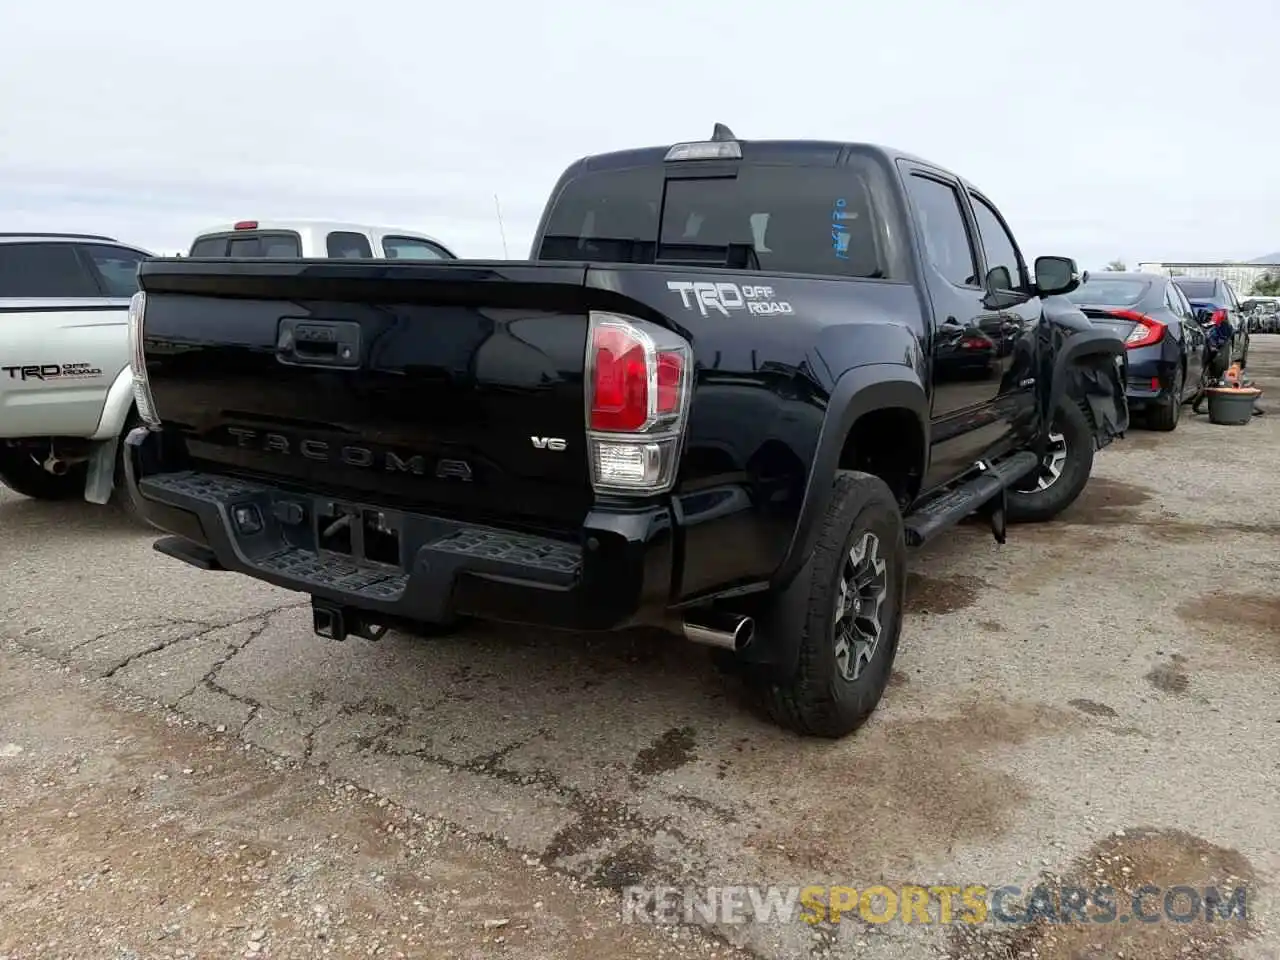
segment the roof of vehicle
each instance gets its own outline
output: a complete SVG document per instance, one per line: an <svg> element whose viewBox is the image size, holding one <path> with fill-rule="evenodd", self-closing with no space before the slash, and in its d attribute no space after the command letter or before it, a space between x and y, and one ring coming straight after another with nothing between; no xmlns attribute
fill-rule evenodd
<svg viewBox="0 0 1280 960"><path fill-rule="evenodd" d="M1111 280L1116 279L1137 281L1150 283L1159 280L1166 280L1171 279L1164 275L1139 272L1099 271L1089 271L1088 280Z"/></svg>
<svg viewBox="0 0 1280 960"><path fill-rule="evenodd" d="M51 242L73 240L85 240L112 243L120 243L115 238L103 235L75 233L45 232L0 232L0 242Z"/></svg>
<svg viewBox="0 0 1280 960"><path fill-rule="evenodd" d="M823 164L833 164L844 154L853 153L877 155L888 162L903 160L946 172L960 180L968 187L981 192L978 188L942 165L898 149L872 143L818 140L749 140L738 138L736 142L742 146L744 158L756 162L781 162ZM584 157L578 163L586 170L604 170L661 164L673 144L608 152ZM703 142L694 136L683 142Z"/></svg>

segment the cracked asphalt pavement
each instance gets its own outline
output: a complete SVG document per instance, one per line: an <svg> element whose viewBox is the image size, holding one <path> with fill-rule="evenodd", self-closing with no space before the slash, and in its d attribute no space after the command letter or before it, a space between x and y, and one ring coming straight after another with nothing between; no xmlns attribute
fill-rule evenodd
<svg viewBox="0 0 1280 960"><path fill-rule="evenodd" d="M312 635L306 598L232 575L203 573L151 551L153 536L88 503L45 504L0 495L0 957L389 956L630 957L634 956L1171 958L1280 957L1272 894L1280 875L1280 594L1280 406L1280 338L1255 336L1250 361L1274 412L1242 428L1215 427L1188 413L1174 435L1137 431L1101 453L1083 498L1054 524L1013 528L1003 548L975 523L913 558L904 638L891 688L872 722L842 743L806 741L777 730L748 710L734 681L713 670L704 651L650 632L594 637L487 624L435 640L393 632L381 641L326 642ZM1013 885L1108 876L1172 887L1247 884L1248 922L1077 926L871 922L854 913L837 923L713 923L675 928L622 922L619 891L629 885Z"/></svg>

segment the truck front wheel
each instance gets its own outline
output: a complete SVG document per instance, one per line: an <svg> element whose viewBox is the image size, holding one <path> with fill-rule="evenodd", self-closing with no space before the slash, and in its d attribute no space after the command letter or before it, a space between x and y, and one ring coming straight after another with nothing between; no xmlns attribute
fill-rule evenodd
<svg viewBox="0 0 1280 960"><path fill-rule="evenodd" d="M1039 469L1009 489L1007 496L1007 520L1013 523L1044 522L1055 518L1076 500L1088 482L1092 468L1094 452L1094 437L1089 419L1077 403L1065 398L1059 407L1050 430L1045 456Z"/></svg>
<svg viewBox="0 0 1280 960"><path fill-rule="evenodd" d="M906 556L902 518L897 501L884 480L866 473L843 471L836 477L830 505L812 559L791 589L801 593L796 597L778 598L776 616L770 618L767 629L799 634L799 664L783 683L766 675L754 678L767 711L776 723L804 735L839 738L858 728L876 708L887 685L898 644L905 598Z"/></svg>

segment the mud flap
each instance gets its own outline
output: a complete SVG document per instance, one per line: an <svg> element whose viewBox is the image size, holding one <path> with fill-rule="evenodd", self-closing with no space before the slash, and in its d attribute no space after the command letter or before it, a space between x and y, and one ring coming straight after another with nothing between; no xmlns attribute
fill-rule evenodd
<svg viewBox="0 0 1280 960"><path fill-rule="evenodd" d="M983 507L981 513L988 521L994 538L998 544L1003 545L1007 542L1007 517L1008 487L1002 487L999 493Z"/></svg>
<svg viewBox="0 0 1280 960"><path fill-rule="evenodd" d="M1070 366L1063 372L1067 379L1065 390L1067 397L1084 402L1094 430L1095 449L1100 450L1125 434L1129 426L1129 413L1122 367L1112 369L1110 364L1097 363L1088 365L1076 364Z"/></svg>
<svg viewBox="0 0 1280 960"><path fill-rule="evenodd" d="M117 454L120 440L114 436L108 439L94 443L89 458L88 472L84 497L86 501L97 504L107 504L110 500L114 487Z"/></svg>

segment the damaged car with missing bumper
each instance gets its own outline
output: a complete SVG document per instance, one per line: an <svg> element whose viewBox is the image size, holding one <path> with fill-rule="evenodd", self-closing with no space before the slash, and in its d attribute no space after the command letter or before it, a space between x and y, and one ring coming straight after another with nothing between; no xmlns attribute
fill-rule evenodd
<svg viewBox="0 0 1280 960"><path fill-rule="evenodd" d="M711 140L588 156L567 168L547 202L528 261L376 262L166 259L144 263L131 315L135 389L144 425L128 436L128 475L142 512L164 532L158 551L207 570L232 571L310 595L319 635L376 639L390 626L443 632L469 617L587 631L652 626L712 647L755 691L777 722L808 736L841 737L862 724L881 699L900 640L907 553L978 513L1004 543L1007 523L1048 521L1072 504L1088 481L1095 453L1128 429L1123 341L1094 326L1062 296L1081 282L1071 259L1041 256L1029 270L1005 221L985 193L945 169L903 153L855 142L743 141L719 124Z"/></svg>

